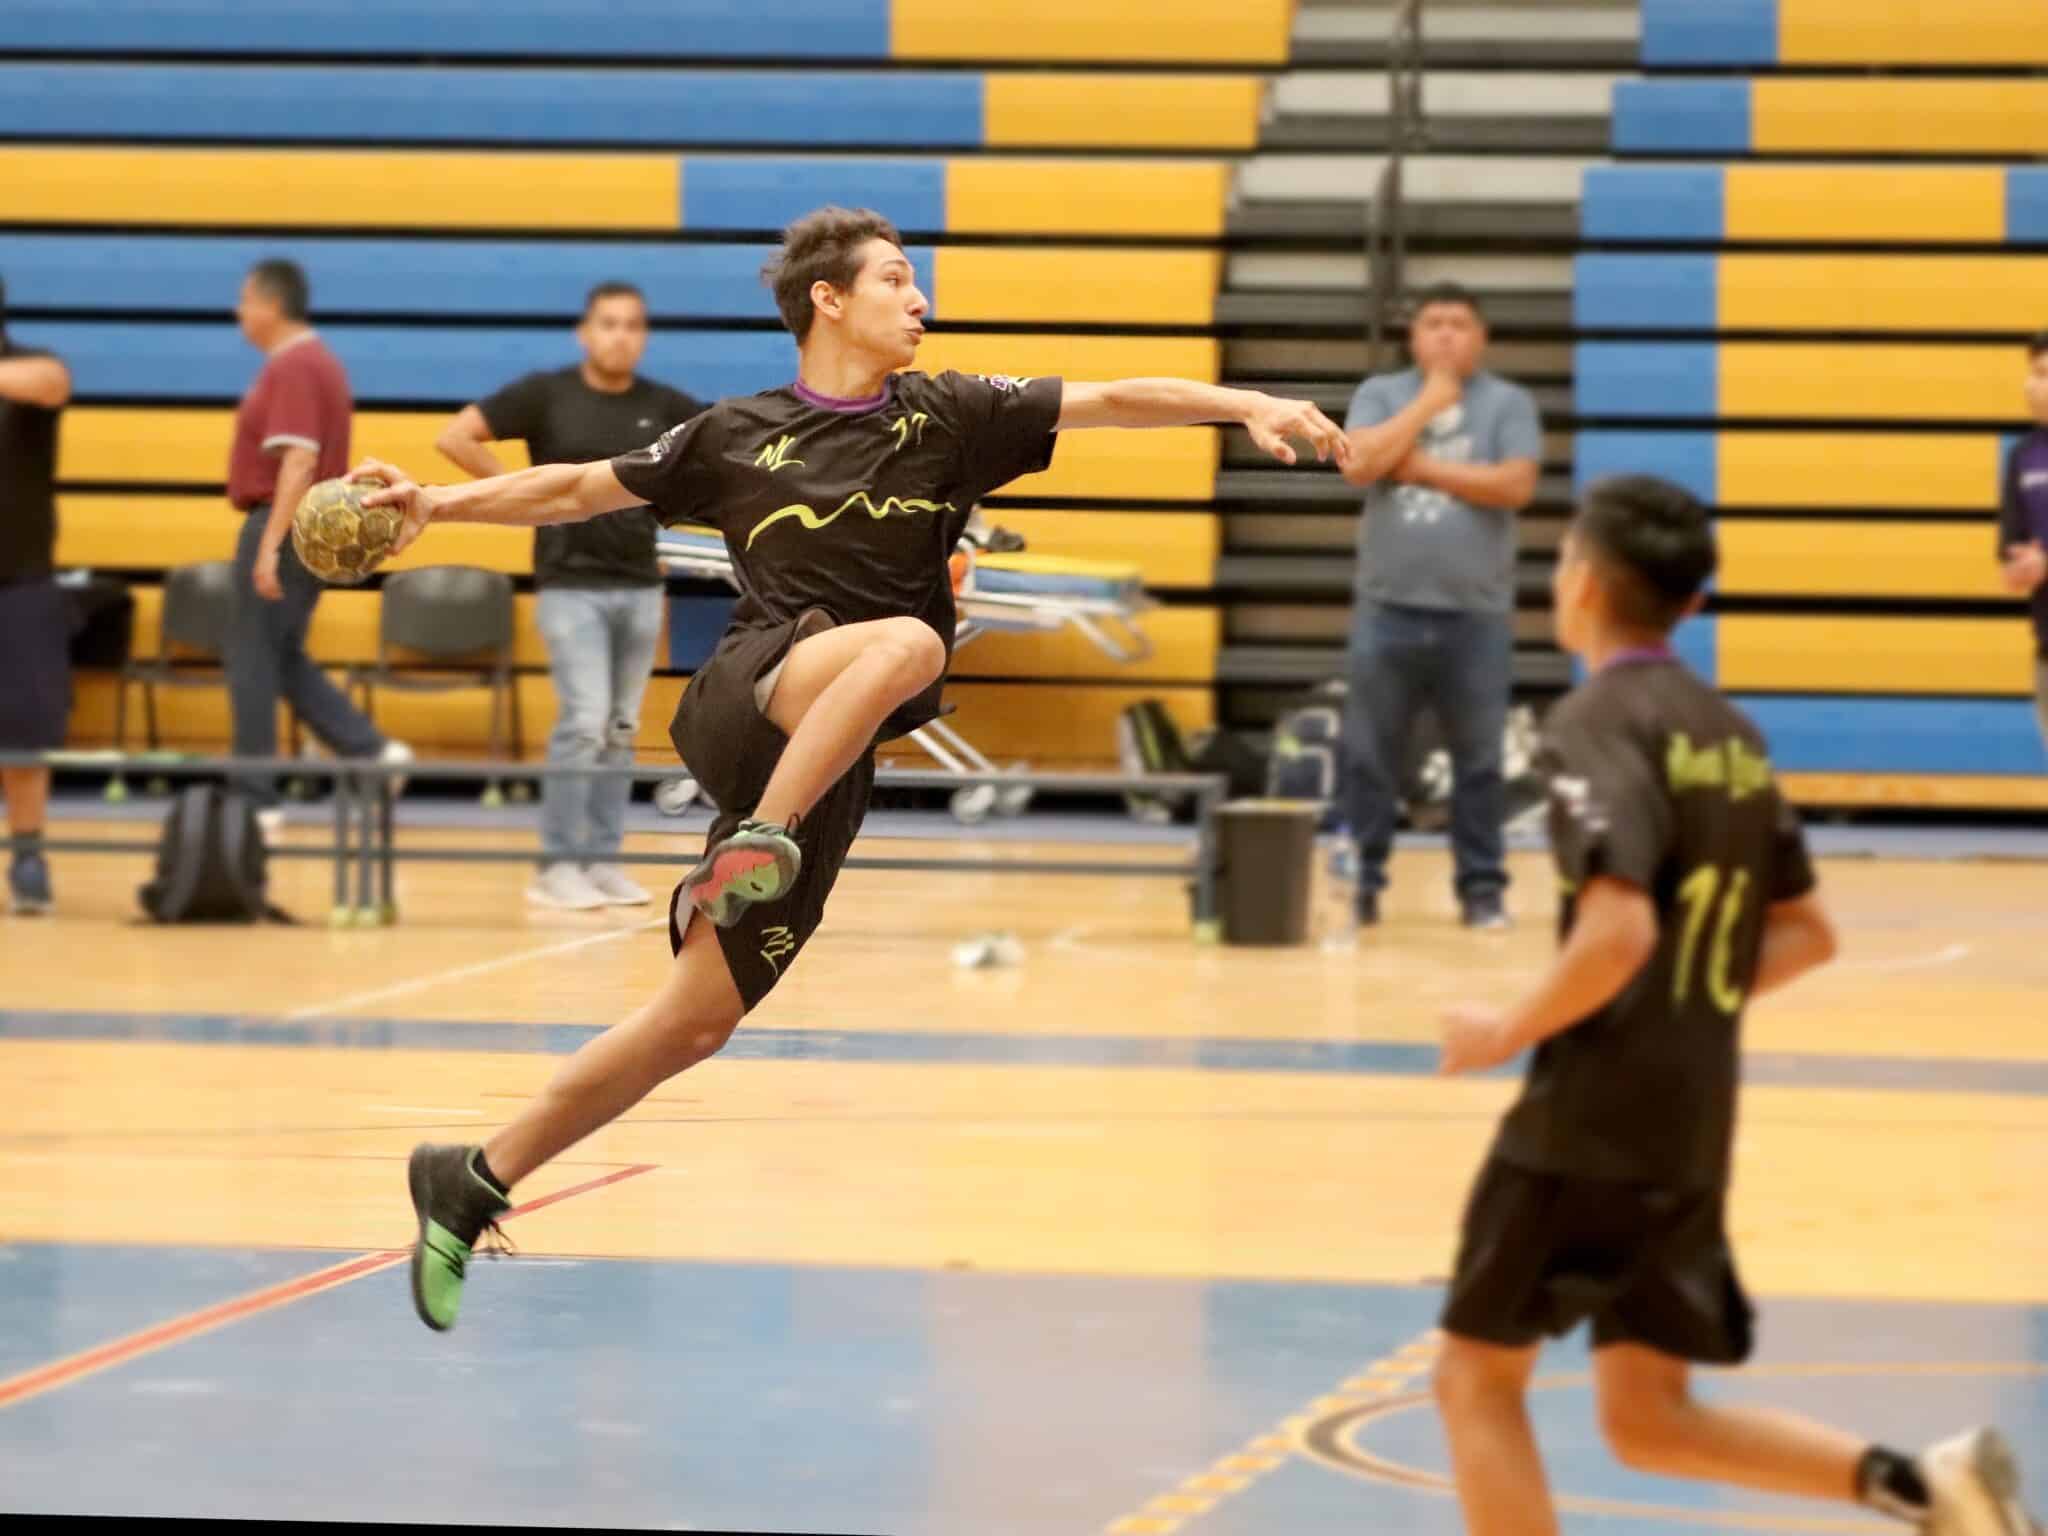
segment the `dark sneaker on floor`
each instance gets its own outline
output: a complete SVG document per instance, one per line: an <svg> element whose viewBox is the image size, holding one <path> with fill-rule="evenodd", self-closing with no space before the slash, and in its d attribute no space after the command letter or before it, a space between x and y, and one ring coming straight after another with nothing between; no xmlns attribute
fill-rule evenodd
<svg viewBox="0 0 2048 1536"><path fill-rule="evenodd" d="M1919 1468L1933 1498L1934 1518L1929 1529L1944 1536L2037 1536L2040 1528L2020 1501L2019 1465L2009 1445L1995 1429L1979 1428L1931 1447L1919 1457Z"/></svg>
<svg viewBox="0 0 2048 1536"><path fill-rule="evenodd" d="M747 906L778 900L792 888L801 867L801 854L789 828L748 820L710 850L683 883L692 904L719 927L733 927Z"/></svg>
<svg viewBox="0 0 2048 1536"><path fill-rule="evenodd" d="M511 1204L475 1172L470 1161L477 1149L471 1147L420 1145L411 1154L408 1173L411 1196L420 1224L411 1264L412 1293L419 1318L429 1327L441 1332L453 1327L459 1309L466 1270L480 1237L487 1234L501 1241L482 1250L492 1254L506 1252L496 1218L508 1212Z"/></svg>
<svg viewBox="0 0 2048 1536"><path fill-rule="evenodd" d="M1360 927L1370 927L1377 926L1380 920L1379 899L1378 892L1361 888L1357 893L1354 904L1356 920Z"/></svg>
<svg viewBox="0 0 2048 1536"><path fill-rule="evenodd" d="M1512 922L1499 898L1477 898L1462 905L1462 924L1469 929L1487 931L1504 931L1512 928Z"/></svg>
<svg viewBox="0 0 2048 1536"><path fill-rule="evenodd" d="M40 853L23 853L14 858L9 869L9 885L12 910L18 915L40 915L48 912L54 903L47 859Z"/></svg>

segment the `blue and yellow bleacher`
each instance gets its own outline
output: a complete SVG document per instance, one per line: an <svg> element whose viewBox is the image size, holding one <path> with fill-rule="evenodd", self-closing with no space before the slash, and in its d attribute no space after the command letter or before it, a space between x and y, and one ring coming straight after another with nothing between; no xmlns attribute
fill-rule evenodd
<svg viewBox="0 0 2048 1536"><path fill-rule="evenodd" d="M2048 807L2048 765L2034 724L2032 631L1998 583L1992 522L2019 412L2020 337L2048 316L2048 257L2021 248L2048 244L2048 167L1988 161L2048 152L2048 83L2021 73L2048 61L2048 9L2036 0L1645 0L1642 55L1649 68L1734 70L1744 74L1623 81L1615 93L1614 146L1620 155L1884 157L1890 164L1634 163L1590 169L1581 209L1587 250L1575 270L1576 381L1578 482L1639 470L1678 480L1719 510L1722 560L1711 614L1682 626L1680 647L1701 673L1736 695L1772 736L1775 758L1797 794L1830 803ZM1885 65L1918 73L1802 76L1790 71ZM1974 157L1974 163L1913 164L1928 157Z"/></svg>
<svg viewBox="0 0 2048 1536"><path fill-rule="evenodd" d="M1293 0L1147 0L1108 8L1079 0L623 0L596 27L583 0L510 0L486 9L361 0L251 8L226 0L0 1L0 258L19 340L63 354L75 377L60 448L60 563L126 573L138 584L137 650L154 647L158 571L228 554L235 522L220 498L232 406L258 365L228 318L243 272L261 256L291 255L309 270L317 325L349 367L358 406L354 447L437 478L456 473L431 446L451 410L526 370L573 362L571 327L592 282L623 277L648 291L655 329L644 369L709 399L784 383L795 361L757 272L783 224L826 201L879 207L909 235L937 323L919 366L1029 375L1219 377L1215 306L1233 159L1255 143L1267 74L1286 60ZM1215 580L1217 433L1190 429L1124 437L1076 434L1047 473L1011 486L993 512L1038 548L1137 566L1149 586L1201 591ZM953 698L976 742L999 757L1107 757L1117 709L1156 693L1188 727L1211 724L1220 620L1215 608L1176 604L1153 615L1153 658L1128 670L1047 640L991 636L967 651ZM444 749L482 745L483 703L391 697L392 728ZM311 647L337 670L374 651L375 593L337 592L323 605ZM398 563L453 560L529 576L529 537L463 528ZM551 712L543 656L523 597L518 641L529 748L545 737ZM222 701L201 690L162 700L171 744L224 740ZM82 678L74 739L104 740L112 722L110 680ZM654 748L689 660L680 641L650 697L642 740Z"/></svg>

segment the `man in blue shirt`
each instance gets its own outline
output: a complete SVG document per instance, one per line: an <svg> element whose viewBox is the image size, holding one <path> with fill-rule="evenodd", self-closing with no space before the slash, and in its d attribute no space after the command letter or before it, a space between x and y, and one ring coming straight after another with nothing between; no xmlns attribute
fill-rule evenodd
<svg viewBox="0 0 2048 1536"><path fill-rule="evenodd" d="M1483 369L1488 330L1476 298L1456 284L1441 284L1422 293L1410 333L1414 367L1365 380L1354 395L1345 424L1353 452L1344 478L1370 490L1364 503L1345 727L1347 815L1360 848L1359 918L1375 923L1394 829L1399 778L1415 716L1432 706L1447 739L1454 772L1451 817L1456 892L1467 927L1506 928L1502 744L1512 683L1516 535L1513 517L1535 496L1542 450L1540 418L1530 392Z"/></svg>
<svg viewBox="0 0 2048 1536"><path fill-rule="evenodd" d="M2037 647L2036 702L2044 743L2048 743L2048 331L2037 333L2029 344L2029 367L2023 393L2037 427L2019 441L2008 460L2002 496L1998 548L2005 584L2013 593L2029 597Z"/></svg>

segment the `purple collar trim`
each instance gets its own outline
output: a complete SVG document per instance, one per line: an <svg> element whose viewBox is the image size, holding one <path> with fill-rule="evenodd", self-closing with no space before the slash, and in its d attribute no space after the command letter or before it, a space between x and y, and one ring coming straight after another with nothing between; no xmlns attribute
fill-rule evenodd
<svg viewBox="0 0 2048 1536"><path fill-rule="evenodd" d="M875 395L864 399L840 399L822 394L810 389L799 380L791 385L792 392L806 403L818 408L842 414L860 414L881 408L889 402L893 388L893 374L885 382L881 391Z"/></svg>
<svg viewBox="0 0 2048 1536"><path fill-rule="evenodd" d="M1676 652L1670 646L1655 646L1623 650L1610 655L1599 670L1605 671L1618 666L1676 661Z"/></svg>

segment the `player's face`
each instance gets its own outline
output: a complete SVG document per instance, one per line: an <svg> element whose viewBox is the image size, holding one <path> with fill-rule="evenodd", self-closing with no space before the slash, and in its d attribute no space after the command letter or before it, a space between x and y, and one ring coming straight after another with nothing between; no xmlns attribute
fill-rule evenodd
<svg viewBox="0 0 2048 1536"><path fill-rule="evenodd" d="M2024 395L2028 408L2037 422L2048 425L2048 351L2031 358L2029 370L2024 385Z"/></svg>
<svg viewBox="0 0 2048 1536"><path fill-rule="evenodd" d="M1595 589L1597 578L1591 562L1586 559L1575 535L1566 533L1552 575L1553 625L1558 645L1568 653L1579 654L1584 650L1591 610L1597 600Z"/></svg>
<svg viewBox="0 0 2048 1536"><path fill-rule="evenodd" d="M282 309L276 298L264 290L252 279L245 279L239 293L236 312L239 329L246 339L258 347L265 347L282 322Z"/></svg>
<svg viewBox="0 0 2048 1536"><path fill-rule="evenodd" d="M648 338L648 319L643 301L632 295L613 295L598 299L578 329L578 337L588 361L600 374L626 378L635 372L644 354Z"/></svg>
<svg viewBox="0 0 2048 1536"><path fill-rule="evenodd" d="M863 263L851 289L839 295L845 339L854 347L895 369L912 363L924 333L923 318L931 306L917 285L912 265L897 246L878 238L865 246Z"/></svg>
<svg viewBox="0 0 2048 1536"><path fill-rule="evenodd" d="M1428 304L1416 315L1411 328L1411 346L1418 367L1426 372L1445 368L1463 378L1477 372L1486 346L1487 334L1484 324L1471 308L1461 303Z"/></svg>

